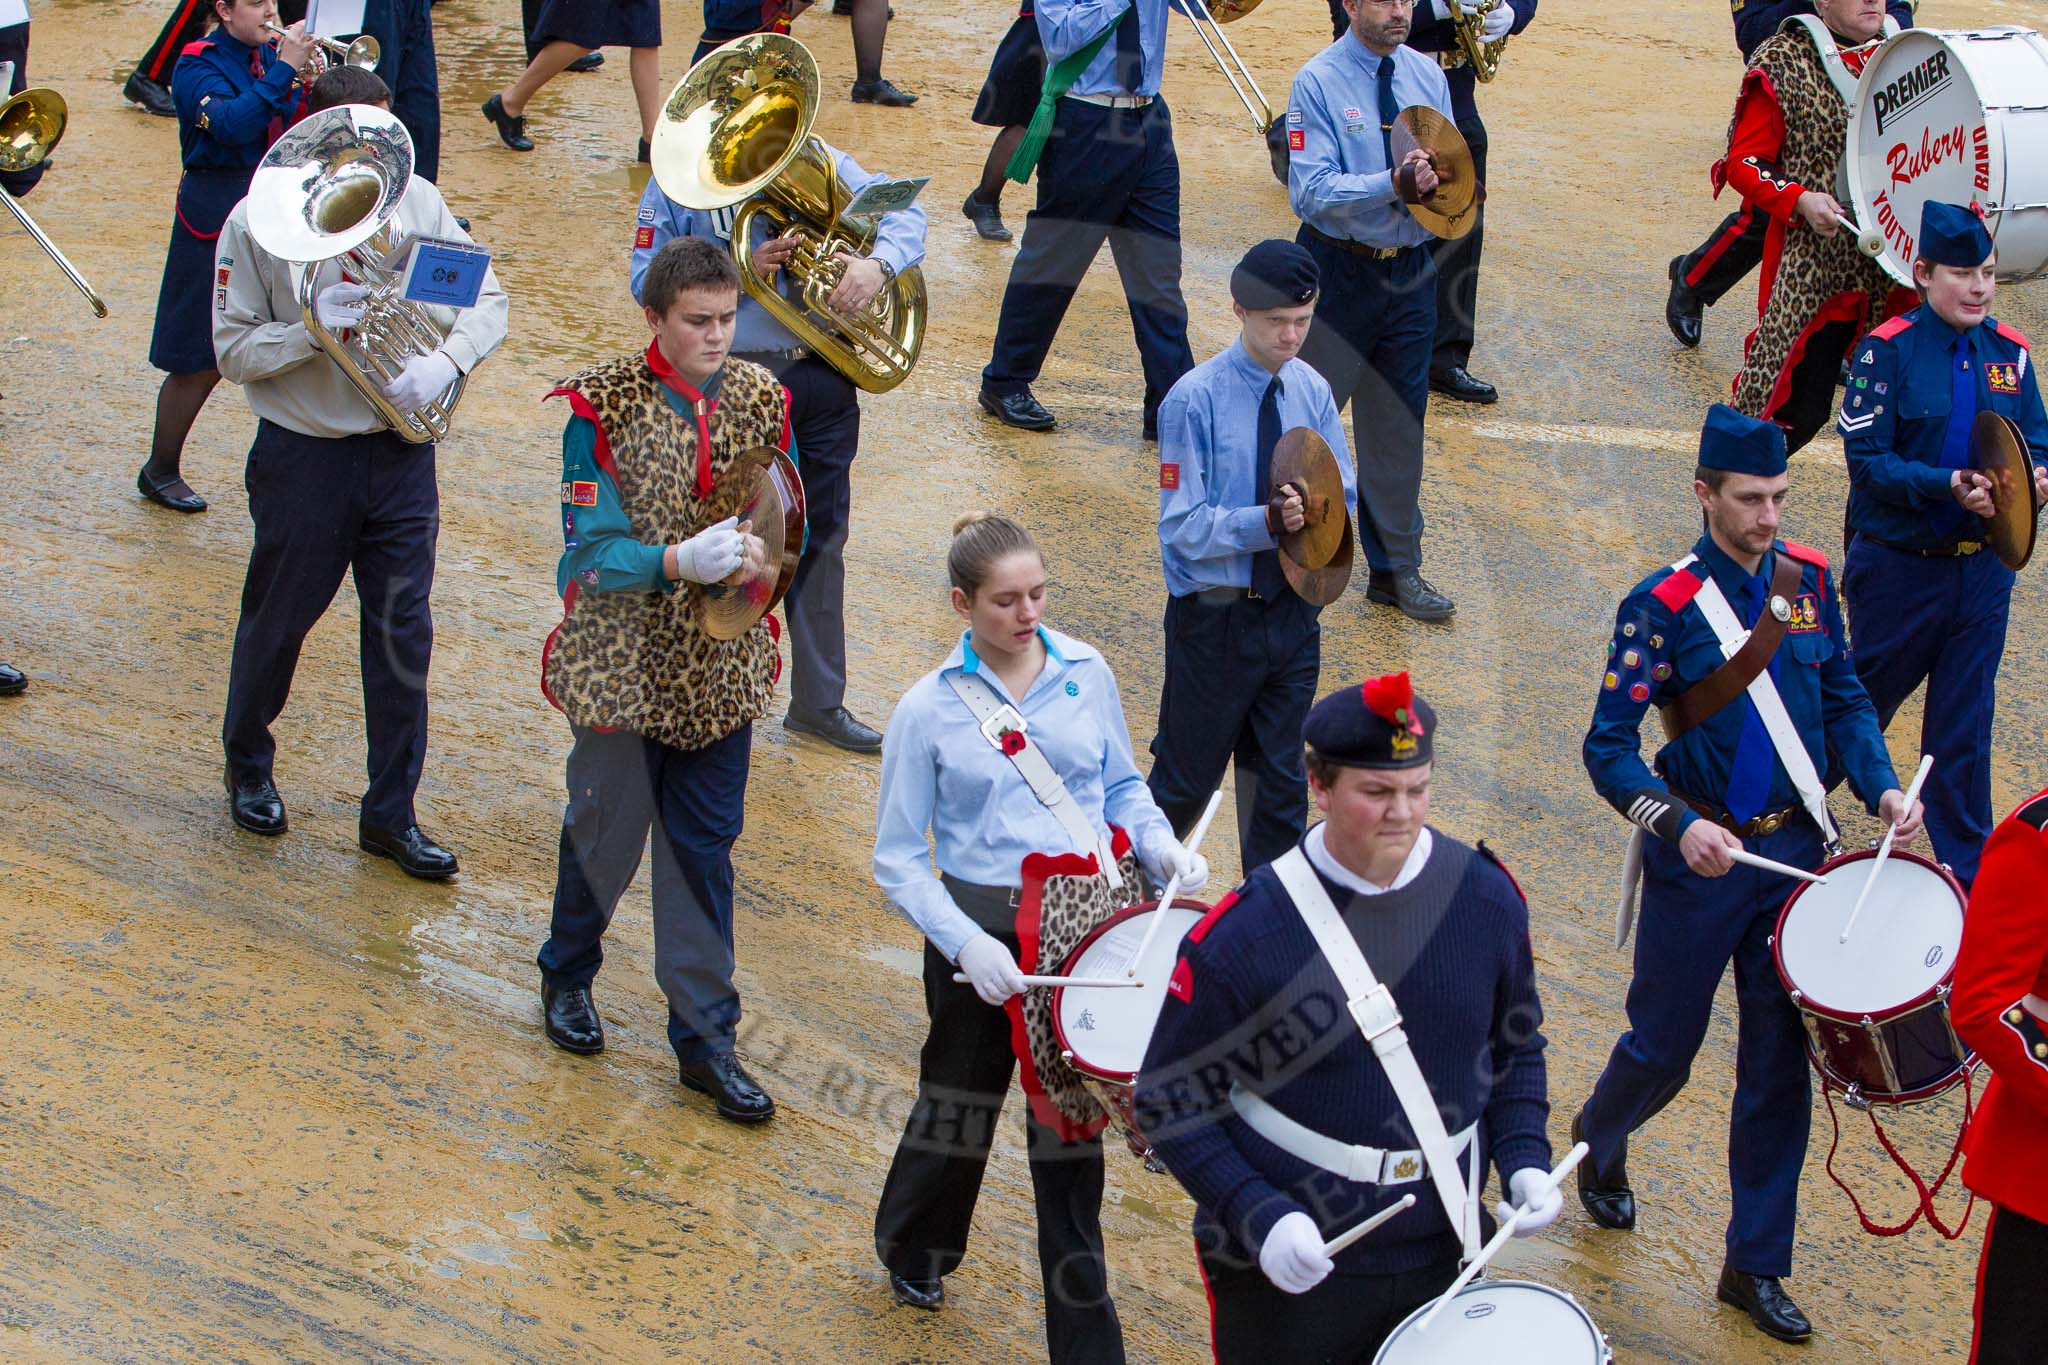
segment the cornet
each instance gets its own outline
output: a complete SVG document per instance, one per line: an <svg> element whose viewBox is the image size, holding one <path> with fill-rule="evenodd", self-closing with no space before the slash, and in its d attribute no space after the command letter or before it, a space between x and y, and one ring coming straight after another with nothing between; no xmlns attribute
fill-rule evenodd
<svg viewBox="0 0 2048 1365"><path fill-rule="evenodd" d="M354 67L365 70L373 70L381 59L381 44L373 37L365 33L346 44L334 39L308 36L315 45L307 69L298 76L298 83L310 85L332 67L338 65ZM263 28L279 39L285 35L286 29L274 23L266 23Z"/></svg>

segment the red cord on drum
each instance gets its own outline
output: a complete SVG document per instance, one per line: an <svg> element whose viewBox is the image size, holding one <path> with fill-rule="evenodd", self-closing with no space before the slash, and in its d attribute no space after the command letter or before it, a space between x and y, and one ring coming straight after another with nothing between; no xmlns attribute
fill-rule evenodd
<svg viewBox="0 0 2048 1365"><path fill-rule="evenodd" d="M1833 1163L1840 1140L1839 1123L1833 1100L1834 1086L1823 1081L1822 1088L1830 1116L1833 1135L1825 1166L1828 1175L1848 1197L1865 1232L1887 1238L1907 1232L1923 1217L1946 1240L1957 1240L1967 1228L1974 1207L1975 1193L1971 1192L1962 1218L1952 1231L1941 1219L1932 1202L1956 1167L1974 1110L1972 1069L1964 1070L1965 1112L1951 1155L1930 1188L1899 1153L1880 1125L1874 1108L1869 1111L1872 1127L1883 1149L1912 1183L1918 1195L1918 1208L1904 1221L1888 1228L1871 1221L1853 1191L1834 1170Z"/></svg>

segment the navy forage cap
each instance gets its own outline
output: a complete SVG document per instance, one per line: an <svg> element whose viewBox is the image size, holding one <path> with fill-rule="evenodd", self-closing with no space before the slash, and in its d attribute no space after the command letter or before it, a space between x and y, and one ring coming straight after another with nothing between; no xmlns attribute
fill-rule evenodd
<svg viewBox="0 0 2048 1365"><path fill-rule="evenodd" d="M1918 259L1932 265L1973 268L1984 263L1992 255L1993 243L1981 217L1971 208L1933 200L1924 203L1921 221Z"/></svg>
<svg viewBox="0 0 2048 1365"><path fill-rule="evenodd" d="M1233 270L1230 283L1232 299L1250 311L1295 307L1312 302L1319 291L1319 272L1313 257L1298 243L1281 239L1268 239L1253 246Z"/></svg>
<svg viewBox="0 0 2048 1365"><path fill-rule="evenodd" d="M1304 742L1321 759L1334 765L1381 769L1400 769L1420 766L1432 760L1436 714L1426 701L1415 695L1406 671L1371 679L1358 686L1344 688L1320 700L1311 710L1304 727Z"/></svg>
<svg viewBox="0 0 2048 1365"><path fill-rule="evenodd" d="M1748 417L1725 404L1717 403L1710 408L1701 432L1698 463L1705 468L1768 477L1784 473L1787 467L1786 441L1783 431L1775 422Z"/></svg>

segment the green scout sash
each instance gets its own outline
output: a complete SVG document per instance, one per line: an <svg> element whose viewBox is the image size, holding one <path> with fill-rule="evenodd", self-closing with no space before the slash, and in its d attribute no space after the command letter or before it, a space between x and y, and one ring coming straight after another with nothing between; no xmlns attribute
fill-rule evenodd
<svg viewBox="0 0 2048 1365"><path fill-rule="evenodd" d="M1049 69L1042 90L1040 101L1028 125L1024 138L1008 163L1005 172L1007 177L1021 184L1028 183L1041 157L1050 134L1058 100L1064 96L1113 34L1130 6L1126 6L1088 43Z"/></svg>

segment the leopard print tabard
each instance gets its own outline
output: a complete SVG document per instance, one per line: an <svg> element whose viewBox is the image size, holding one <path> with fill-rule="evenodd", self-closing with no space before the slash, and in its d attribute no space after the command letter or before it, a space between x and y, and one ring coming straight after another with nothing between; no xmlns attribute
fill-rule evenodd
<svg viewBox="0 0 2048 1365"><path fill-rule="evenodd" d="M1802 336L1832 300L1856 319L1855 337L1881 321L1893 283L1879 264L1859 250L1855 236L1845 230L1825 239L1797 219L1791 225L1771 224L1783 245L1762 317L1746 344L1744 365L1735 382L1733 405L1746 416L1770 418L1786 396L1778 392L1780 380ZM1784 118L1785 135L1778 166L1757 166L1768 180L1831 191L1844 152L1850 111L1830 79L1808 30L1798 25L1772 36L1756 49L1750 67L1768 77Z"/></svg>
<svg viewBox="0 0 2048 1365"><path fill-rule="evenodd" d="M1023 922L1032 905L1031 888L1037 882L1035 952L1019 967L1026 973L1055 974L1089 931L1140 897L1140 870L1124 839L1118 838L1123 889L1115 892L1102 875L1070 875L1067 868L1094 861L1071 855L1053 858L1033 854L1024 861L1025 890L1018 928L1021 942L1032 926ZM1041 1121L1070 1141L1100 1132L1108 1120L1104 1110L1064 1058L1053 1022L1050 990L1028 990L1017 1000L1029 1055L1023 1057L1023 1085Z"/></svg>
<svg viewBox="0 0 2048 1365"><path fill-rule="evenodd" d="M764 715L779 664L776 640L767 617L735 641L716 641L699 627L700 586L684 581L671 592L574 591L543 661L546 692L574 725L631 731L679 749L703 748ZM737 483L724 480L736 457L756 446L781 444L784 424L784 392L770 370L744 361L728 361L723 388L709 417L711 493L705 498L696 491L698 431L693 420L670 407L644 354L599 364L563 382L556 392L567 394L581 415L595 415L614 464L616 481L633 536L646 544L677 544L736 511Z"/></svg>

